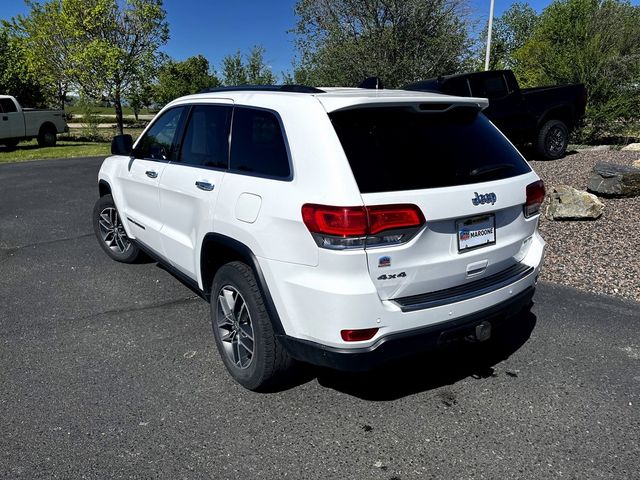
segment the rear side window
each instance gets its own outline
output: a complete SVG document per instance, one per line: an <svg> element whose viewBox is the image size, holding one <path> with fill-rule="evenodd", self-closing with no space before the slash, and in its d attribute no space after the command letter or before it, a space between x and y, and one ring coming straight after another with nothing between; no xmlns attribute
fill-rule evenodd
<svg viewBox="0 0 640 480"><path fill-rule="evenodd" d="M507 178L530 172L530 168L517 151L483 115L470 108L458 108L442 113L421 113L410 107L394 107L390 108L360 108L331 113L330 117L349 162L361 193L367 193L434 188L476 183Z"/></svg>
<svg viewBox="0 0 640 480"><path fill-rule="evenodd" d="M14 103L11 99L5 98L7 99L0 99L0 111L6 113L12 113L17 112L17 109Z"/></svg>
<svg viewBox="0 0 640 480"><path fill-rule="evenodd" d="M250 174L286 179L290 178L291 174L289 159L280 122L274 113L269 111L242 107L234 107L230 162L230 170Z"/></svg>
<svg viewBox="0 0 640 480"><path fill-rule="evenodd" d="M192 110L183 143L179 162L185 164L226 169L228 165L228 144L232 106L211 106L196 105Z"/></svg>

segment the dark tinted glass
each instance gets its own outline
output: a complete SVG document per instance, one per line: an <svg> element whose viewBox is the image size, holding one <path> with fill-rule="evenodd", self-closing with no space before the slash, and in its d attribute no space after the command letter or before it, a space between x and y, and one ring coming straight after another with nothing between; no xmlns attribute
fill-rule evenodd
<svg viewBox="0 0 640 480"><path fill-rule="evenodd" d="M179 161L186 164L222 168L228 168L228 141L232 107L220 106L195 106L192 110L183 143Z"/></svg>
<svg viewBox="0 0 640 480"><path fill-rule="evenodd" d="M167 111L157 118L153 124L140 141L135 149L134 154L137 158L142 158L160 160L171 160L175 155L174 148L175 138L180 126L181 118L184 112L184 107L176 107Z"/></svg>
<svg viewBox="0 0 640 480"><path fill-rule="evenodd" d="M5 113L10 113L17 112L17 109L14 103L11 99L0 99L0 111L4 112Z"/></svg>
<svg viewBox="0 0 640 480"><path fill-rule="evenodd" d="M506 178L529 172L530 168L517 151L482 114L478 114L475 109L459 108L443 113L420 113L411 108L363 108L331 113L330 117L346 154L361 192L365 193L433 188L475 183Z"/></svg>
<svg viewBox="0 0 640 480"><path fill-rule="evenodd" d="M235 107L233 117L230 166L231 170L280 178L289 178L291 173L288 156L281 127L277 117L272 112L242 107Z"/></svg>
<svg viewBox="0 0 640 480"><path fill-rule="evenodd" d="M489 76L483 75L471 78L471 83L473 94L472 96L490 98L500 98L508 94L506 83L503 74L493 75Z"/></svg>
<svg viewBox="0 0 640 480"><path fill-rule="evenodd" d="M461 77L457 78L454 78L447 81L445 90L447 94L466 97L470 96L469 86L466 77Z"/></svg>

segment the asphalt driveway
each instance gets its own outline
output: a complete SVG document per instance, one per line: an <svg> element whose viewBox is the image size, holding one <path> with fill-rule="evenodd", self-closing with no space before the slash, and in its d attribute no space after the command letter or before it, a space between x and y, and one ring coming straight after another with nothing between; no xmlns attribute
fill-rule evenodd
<svg viewBox="0 0 640 480"><path fill-rule="evenodd" d="M228 377L216 351L210 329L207 304L156 264L122 265L108 260L92 235L90 213L97 194L98 159L77 159L0 165L0 478L203 478L406 479L419 478L640 479L640 304L596 296L549 284L539 286L532 315L523 317L496 344L456 345L440 353L406 361L367 375L346 375L311 369L292 388L272 394L256 394L242 389Z"/></svg>

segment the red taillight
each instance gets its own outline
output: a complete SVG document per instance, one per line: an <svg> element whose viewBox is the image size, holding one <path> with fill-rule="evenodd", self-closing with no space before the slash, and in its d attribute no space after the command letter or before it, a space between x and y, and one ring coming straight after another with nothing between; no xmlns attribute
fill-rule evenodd
<svg viewBox="0 0 640 480"><path fill-rule="evenodd" d="M309 204L305 204L302 208L302 212L303 220L310 232L344 237L363 236L367 235L367 215L364 207L339 207Z"/></svg>
<svg viewBox="0 0 640 480"><path fill-rule="evenodd" d="M305 204L302 208L302 217L305 224L320 247L333 249L356 248L366 245L385 245L403 243L409 240L425 222L422 212L416 205L404 204L364 207L360 206L352 207L340 207L311 204ZM389 235L383 234L390 231Z"/></svg>
<svg viewBox="0 0 640 480"><path fill-rule="evenodd" d="M530 184L526 187L526 202L524 208L524 214L527 218L532 216L538 214L546 193L543 181L539 180Z"/></svg>
<svg viewBox="0 0 640 480"><path fill-rule="evenodd" d="M379 206L367 207L369 219L369 234L375 234L387 230L401 229L415 227L420 227L424 222L424 217L416 205L388 205L386 206Z"/></svg>
<svg viewBox="0 0 640 480"><path fill-rule="evenodd" d="M369 340L375 336L379 329L377 328L367 328L369 329L346 330L341 330L341 336L343 340L348 342L357 341L364 341Z"/></svg>

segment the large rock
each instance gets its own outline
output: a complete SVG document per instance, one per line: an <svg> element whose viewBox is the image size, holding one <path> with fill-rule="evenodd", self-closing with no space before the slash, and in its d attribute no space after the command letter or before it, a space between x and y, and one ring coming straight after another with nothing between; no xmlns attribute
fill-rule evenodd
<svg viewBox="0 0 640 480"><path fill-rule="evenodd" d="M640 168L632 166L628 166L604 163L598 163L592 170L588 185L588 190L603 196L622 197L632 197L640 195Z"/></svg>
<svg viewBox="0 0 640 480"><path fill-rule="evenodd" d="M620 150L624 151L640 151L640 143L632 143L627 145Z"/></svg>
<svg viewBox="0 0 640 480"><path fill-rule="evenodd" d="M594 195L583 191L578 190L566 185L559 185L553 188L550 196L550 201L546 211L547 218L554 220L596 219L601 216L605 205Z"/></svg>

